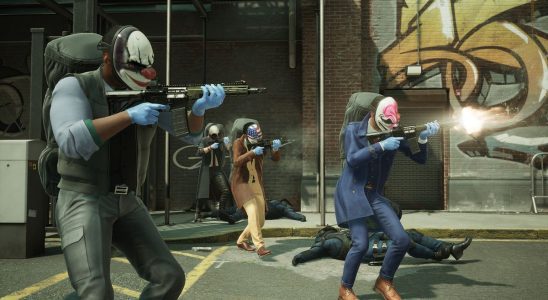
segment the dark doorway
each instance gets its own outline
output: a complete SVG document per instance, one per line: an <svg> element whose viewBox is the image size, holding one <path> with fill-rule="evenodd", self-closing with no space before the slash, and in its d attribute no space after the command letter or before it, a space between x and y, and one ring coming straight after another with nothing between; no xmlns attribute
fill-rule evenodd
<svg viewBox="0 0 548 300"><path fill-rule="evenodd" d="M445 209L446 187L446 171L444 167L444 148L445 141L443 126L438 135L428 138L428 159L426 165L419 165L403 155L397 155L388 181L385 188L385 195L390 199L400 204L402 209L413 210L436 210ZM401 125L407 126L423 124L430 121L436 120L440 122L449 119L449 102L447 89L388 89L383 91L383 95L390 96L398 101L401 118Z"/></svg>

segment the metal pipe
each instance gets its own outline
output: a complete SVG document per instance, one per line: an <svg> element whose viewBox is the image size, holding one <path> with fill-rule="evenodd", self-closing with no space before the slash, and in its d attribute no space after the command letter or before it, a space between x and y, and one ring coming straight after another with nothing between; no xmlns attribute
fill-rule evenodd
<svg viewBox="0 0 548 300"><path fill-rule="evenodd" d="M71 21L73 20L73 14L67 9L53 0L36 0L38 3L46 7L57 14L66 18Z"/></svg>
<svg viewBox="0 0 548 300"><path fill-rule="evenodd" d="M203 18L203 32L202 37L203 35L203 42L202 40L203 46L203 84L206 84L207 76L207 18Z"/></svg>
<svg viewBox="0 0 548 300"><path fill-rule="evenodd" d="M170 138L169 134L166 130L165 135L164 156L164 193L165 197L164 201L165 205L165 225L170 225L170 183L169 185L170 161L169 144ZM170 52L171 38L170 40L171 33L170 29L171 21L171 0L167 0L167 4L166 11L167 9L166 40L166 85L170 85Z"/></svg>
<svg viewBox="0 0 548 300"><path fill-rule="evenodd" d="M97 0L74 0L73 7L73 33L88 32L92 33L96 32L97 26Z"/></svg>
<svg viewBox="0 0 548 300"><path fill-rule="evenodd" d="M113 25L118 25L119 23L109 14L100 6L97 6L97 11L98 15L99 15L104 19Z"/></svg>
<svg viewBox="0 0 548 300"><path fill-rule="evenodd" d="M296 66L296 28L297 24L296 15L296 0L289 0L288 14L289 16L288 25L288 29L289 37L288 35L289 57L289 68L294 69Z"/></svg>
<svg viewBox="0 0 548 300"><path fill-rule="evenodd" d="M546 199L548 197L545 193L544 184L544 171L545 173L544 164L544 156L548 156L548 152L540 152L532 156L530 163L531 186L531 195L533 212L538 214L536 203L536 198L542 198ZM536 180L537 180L535 175L537 171L535 170L534 163L537 158L541 159L540 160L540 170L541 176L540 174L541 186L541 195L536 195Z"/></svg>
<svg viewBox="0 0 548 300"><path fill-rule="evenodd" d="M31 28L31 69L30 96L29 139L42 139L42 115L43 87L44 61L43 63L44 55L44 44L45 46L44 28Z"/></svg>
<svg viewBox="0 0 548 300"><path fill-rule="evenodd" d="M325 144L324 135L325 131L324 108L324 16L325 12L324 7L324 0L320 0L320 10L319 39L319 65L320 69L319 76L319 81L320 91L319 95L320 117L319 115L320 123L319 133L320 149L319 180L319 196L321 221L320 225L325 227L325 156L325 152L324 148Z"/></svg>
<svg viewBox="0 0 548 300"><path fill-rule="evenodd" d="M207 19L207 13L204 6L203 5L199 0L192 0L192 2L196 9L202 16L202 17Z"/></svg>
<svg viewBox="0 0 548 300"><path fill-rule="evenodd" d="M170 38L171 41L200 41L203 39L203 35L171 35ZM166 36L147 36L150 42L164 42L167 40Z"/></svg>
<svg viewBox="0 0 548 300"><path fill-rule="evenodd" d="M417 65L420 65L421 63L420 44L420 33L421 35L420 28L420 19L419 15L420 7L420 0L417 0L416 11L416 18L417 36Z"/></svg>

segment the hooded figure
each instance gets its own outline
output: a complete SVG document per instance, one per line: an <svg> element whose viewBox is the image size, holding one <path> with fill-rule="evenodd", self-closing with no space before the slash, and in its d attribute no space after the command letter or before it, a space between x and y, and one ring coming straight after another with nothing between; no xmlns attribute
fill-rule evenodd
<svg viewBox="0 0 548 300"><path fill-rule="evenodd" d="M202 156L202 162L200 167L197 194L196 216L195 221L202 219L201 210L204 206L208 206L211 211L228 208L233 205L233 199L227 177L223 170L225 163L225 158L229 151L227 147L229 143L228 137L224 137L223 126L220 124L209 123L204 130L205 135L202 139L198 147L197 155ZM214 202L218 203L212 207L208 201L212 195L219 195L219 199ZM203 201L205 198L206 202Z"/></svg>

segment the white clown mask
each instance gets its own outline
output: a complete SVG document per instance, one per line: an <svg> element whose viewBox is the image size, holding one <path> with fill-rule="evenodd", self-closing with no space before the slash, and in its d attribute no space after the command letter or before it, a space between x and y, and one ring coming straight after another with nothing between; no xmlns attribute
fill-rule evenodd
<svg viewBox="0 0 548 300"><path fill-rule="evenodd" d="M398 111L398 105L396 101L391 97L387 97L379 101L375 114L375 121L379 128L383 131L391 130L396 127L397 127L400 119L400 115Z"/></svg>
<svg viewBox="0 0 548 300"><path fill-rule="evenodd" d="M112 53L113 66L117 74L124 83L132 90L144 90L147 86L156 76L156 72L152 67L154 60L154 55L152 47L149 41L145 35L134 27L129 26L120 30L115 38Z"/></svg>
<svg viewBox="0 0 548 300"><path fill-rule="evenodd" d="M213 139L217 139L219 135L220 131L218 127L219 126L213 125L210 127L209 128L208 133L209 137Z"/></svg>

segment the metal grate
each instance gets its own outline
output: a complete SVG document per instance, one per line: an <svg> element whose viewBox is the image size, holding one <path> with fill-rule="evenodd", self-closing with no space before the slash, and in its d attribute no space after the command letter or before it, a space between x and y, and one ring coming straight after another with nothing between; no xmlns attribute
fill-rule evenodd
<svg viewBox="0 0 548 300"><path fill-rule="evenodd" d="M387 198L398 203L402 209L413 210L435 210L444 209L444 189L443 184L444 174L443 129L438 134L429 138L427 143L428 151L428 159L425 165L418 164L401 153L397 154L388 180L385 187L385 194ZM446 90L386 90L383 95L392 96L398 101L401 118L401 125L420 125L433 120L445 120L448 110L448 102Z"/></svg>

